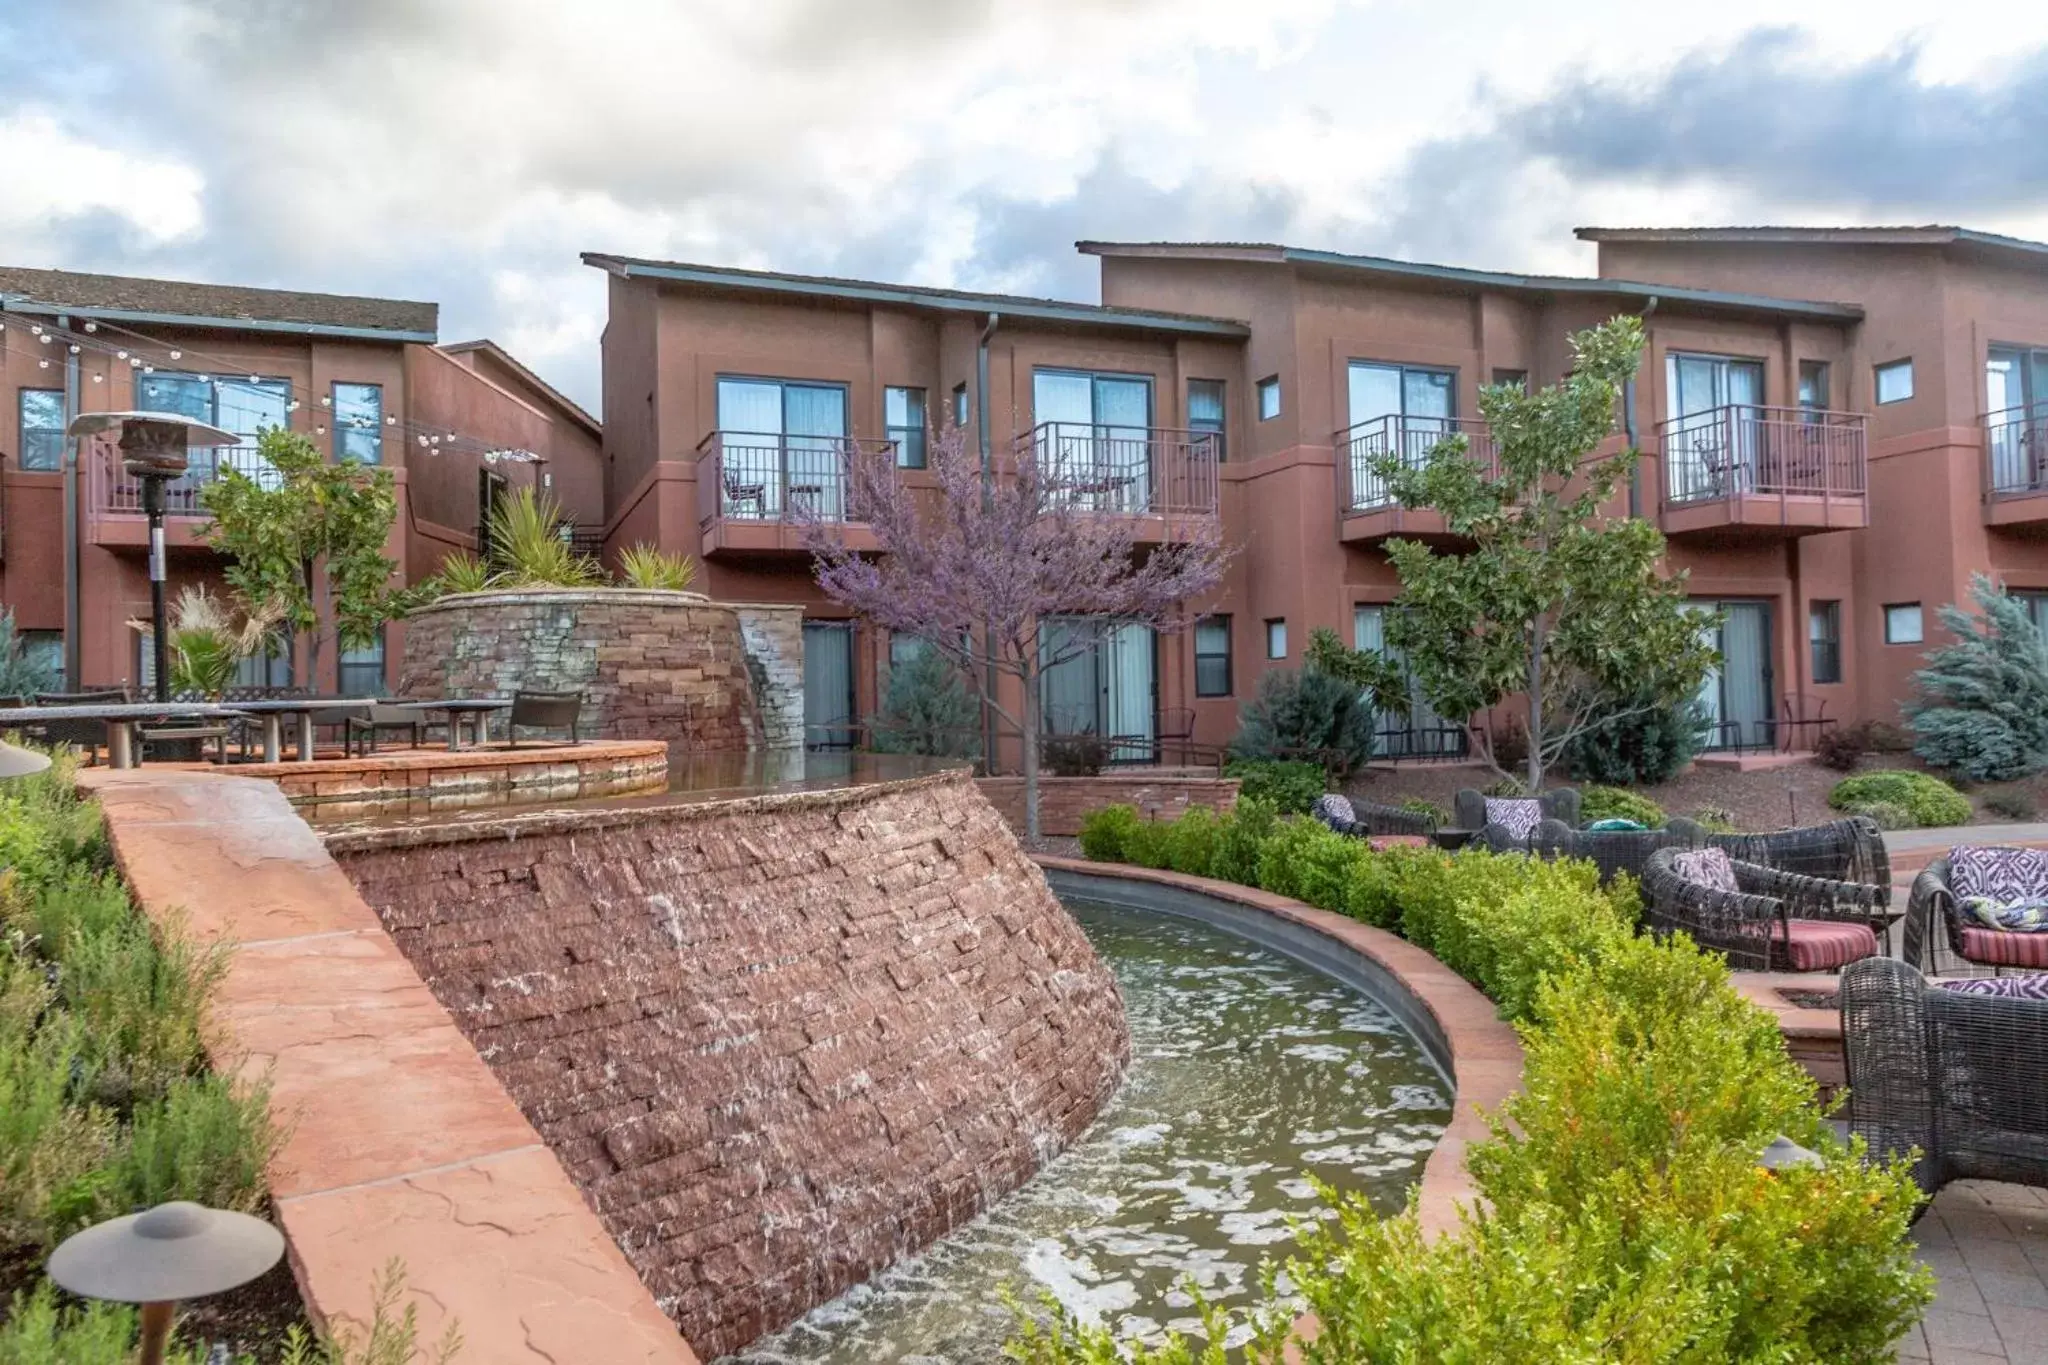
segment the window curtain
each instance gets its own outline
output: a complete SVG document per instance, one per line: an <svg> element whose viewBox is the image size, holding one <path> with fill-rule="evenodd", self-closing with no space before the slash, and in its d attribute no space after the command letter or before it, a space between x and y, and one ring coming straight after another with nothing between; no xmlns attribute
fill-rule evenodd
<svg viewBox="0 0 2048 1365"><path fill-rule="evenodd" d="M1723 720L1739 725L1739 743L1761 746L1770 739L1767 724L1773 714L1769 683L1769 613L1765 604L1757 602L1735 602L1723 604L1727 613L1721 633L1723 658L1721 671Z"/></svg>
<svg viewBox="0 0 2048 1365"><path fill-rule="evenodd" d="M846 473L841 459L845 427L845 393L839 387L784 385L784 428L788 445L789 497L792 508L800 508L830 522L845 519Z"/></svg>
<svg viewBox="0 0 2048 1365"><path fill-rule="evenodd" d="M1150 409L1150 384L1144 380L1096 376L1094 383L1095 422L1098 428L1099 462L1107 467L1102 472L1104 485L1097 510L1136 514L1148 511L1151 504L1151 465L1149 445Z"/></svg>
<svg viewBox="0 0 2048 1365"><path fill-rule="evenodd" d="M1151 757L1156 731L1154 712L1154 633L1150 627L1136 623L1121 623L1110 628L1105 642L1108 670L1106 693L1106 733L1120 740L1139 742L1124 745L1114 757L1127 760Z"/></svg>
<svg viewBox="0 0 2048 1365"><path fill-rule="evenodd" d="M1098 711L1101 692L1099 669L1099 642L1095 641L1096 624L1084 618L1050 618L1041 629L1041 732L1051 734L1102 733ZM1070 652L1073 656L1059 662L1051 662Z"/></svg>
<svg viewBox="0 0 2048 1365"><path fill-rule="evenodd" d="M807 747L816 748L842 748L850 746L855 738L850 728L854 718L853 631L849 624L820 622L803 625L803 669Z"/></svg>

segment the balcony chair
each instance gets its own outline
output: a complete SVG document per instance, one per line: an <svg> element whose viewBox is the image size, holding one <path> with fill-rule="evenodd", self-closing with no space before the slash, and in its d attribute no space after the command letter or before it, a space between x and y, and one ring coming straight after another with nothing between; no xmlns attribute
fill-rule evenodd
<svg viewBox="0 0 2048 1365"><path fill-rule="evenodd" d="M1826 716L1827 700L1808 695L1788 693L1783 698L1782 716L1774 722L1774 729L1786 752L1793 752L1796 742L1804 740L1810 750L1829 728L1837 724L1837 719Z"/></svg>
<svg viewBox="0 0 2048 1365"><path fill-rule="evenodd" d="M1981 884L1988 891L1995 886L2004 899L2031 898L2041 895L2040 877L2048 866L2048 854L2039 850L1961 847L1931 861L1914 881L1905 917L1903 959L1927 971L1954 965L1935 961L1943 945L1955 960L1980 966L2048 970L2048 931L2014 932L1994 928L1971 915L1965 903ZM1967 860L1960 869L1954 861L1959 854Z"/></svg>
<svg viewBox="0 0 2048 1365"><path fill-rule="evenodd" d="M1954 1179L1982 1179L2048 1187L2048 976L1927 982L1911 964L1894 960L1873 958L1844 968L1839 991L1851 1133L1863 1135L1874 1157L1920 1153L1912 1175L1929 1195Z"/></svg>
<svg viewBox="0 0 2048 1365"><path fill-rule="evenodd" d="M1737 970L1831 971L1880 952L1880 936L1886 927L1890 888L1809 877L1729 858L1725 850L1665 848L1651 852L1641 878L1646 926L1656 933L1687 932L1698 944L1721 951Z"/></svg>
<svg viewBox="0 0 2048 1365"><path fill-rule="evenodd" d="M738 504L752 503L753 511L749 519L766 520L768 516L766 508L768 485L764 482L747 482L730 470L724 470L722 474L722 516L733 517L740 515L735 509Z"/></svg>
<svg viewBox="0 0 2048 1365"><path fill-rule="evenodd" d="M580 692L567 691L561 692L515 691L506 724L508 747L517 748L520 727L554 730L566 729L569 733L569 744L579 744L578 723L583 698Z"/></svg>

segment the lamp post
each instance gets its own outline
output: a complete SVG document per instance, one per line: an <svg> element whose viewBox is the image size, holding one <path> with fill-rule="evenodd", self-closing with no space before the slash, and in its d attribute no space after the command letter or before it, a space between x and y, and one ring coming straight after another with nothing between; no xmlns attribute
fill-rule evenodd
<svg viewBox="0 0 2048 1365"><path fill-rule="evenodd" d="M139 1365L161 1365L178 1301L221 1293L256 1279L278 1263L285 1246L279 1230L261 1219L179 1200L95 1225L67 1238L50 1256L46 1270L56 1285L78 1296L137 1304L142 1308Z"/></svg>
<svg viewBox="0 0 2048 1365"><path fill-rule="evenodd" d="M187 473L189 448L239 444L239 436L174 413L147 411L81 413L67 426L67 436L84 437L117 431L125 472L140 480L149 536L149 570L152 596L153 664L155 700L163 702L170 700L165 598L164 483Z"/></svg>

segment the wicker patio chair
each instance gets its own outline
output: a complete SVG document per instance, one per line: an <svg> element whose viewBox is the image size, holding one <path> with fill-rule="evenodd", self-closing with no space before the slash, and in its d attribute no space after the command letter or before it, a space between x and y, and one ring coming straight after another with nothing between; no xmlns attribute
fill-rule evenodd
<svg viewBox="0 0 2048 1365"><path fill-rule="evenodd" d="M1902 957L1927 972L1949 964L1934 961L1938 948L1944 944L1957 960L1986 966L2048 970L2048 932L2016 933L1965 923L1952 890L1949 856L1943 855L1931 861L1916 878L1910 894L1905 920Z"/></svg>
<svg viewBox="0 0 2048 1365"><path fill-rule="evenodd" d="M2048 1000L1967 993L1929 984L1910 964L1885 958L1853 963L1843 971L1839 992L1852 1132L1863 1134L1874 1153L1900 1154L1919 1149L1914 1179L1930 1194L1953 1179L1974 1178L2048 1186Z"/></svg>
<svg viewBox="0 0 2048 1365"><path fill-rule="evenodd" d="M1818 825L1759 833L1710 833L1690 820L1674 818L1667 827L1697 834L1697 845L1724 849L1731 858L1817 878L1889 887L1891 883L1890 859L1880 828L1870 818L1856 815Z"/></svg>
<svg viewBox="0 0 2048 1365"><path fill-rule="evenodd" d="M1433 816L1396 807L1368 802L1356 802L1338 794L1327 794L1317 799L1311 809L1312 815L1319 821L1340 834L1361 838L1373 836L1406 836L1427 837L1436 832L1437 822Z"/></svg>
<svg viewBox="0 0 2048 1365"><path fill-rule="evenodd" d="M1703 846L1703 832L1690 822L1676 822L1660 830L1575 830L1561 821L1545 819L1537 824L1526 845L1531 853L1546 859L1574 858L1592 861L1599 869L1603 883L1624 872L1640 881L1651 854L1663 848L1689 849Z"/></svg>
<svg viewBox="0 0 2048 1365"><path fill-rule="evenodd" d="M1487 796L1467 787L1456 792L1453 809L1455 822L1458 828L1476 831L1475 841L1497 849L1525 850L1528 846L1527 835L1504 829L1494 836L1485 833L1490 823L1486 808ZM1581 824L1581 795L1574 787L1549 788L1533 798L1509 798L1537 801L1540 819L1558 820L1574 830Z"/></svg>
<svg viewBox="0 0 2048 1365"><path fill-rule="evenodd" d="M1686 931L1697 943L1722 951L1737 970L1831 971L1859 958L1877 955L1888 918L1890 888L1821 879L1730 859L1737 888L1732 891L1705 884L1686 875L1675 863L1687 850L1666 847L1652 852L1641 877L1646 925L1656 932Z"/></svg>

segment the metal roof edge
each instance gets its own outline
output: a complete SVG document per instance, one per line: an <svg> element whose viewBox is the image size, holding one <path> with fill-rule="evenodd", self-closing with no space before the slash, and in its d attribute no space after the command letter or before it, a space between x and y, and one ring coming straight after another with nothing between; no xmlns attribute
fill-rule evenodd
<svg viewBox="0 0 2048 1365"><path fill-rule="evenodd" d="M0 295L0 311L43 316L64 316L161 325L174 325L226 330L264 331L348 339L376 340L397 343L436 344L438 333L252 318L152 312L90 306L49 304L20 295Z"/></svg>

